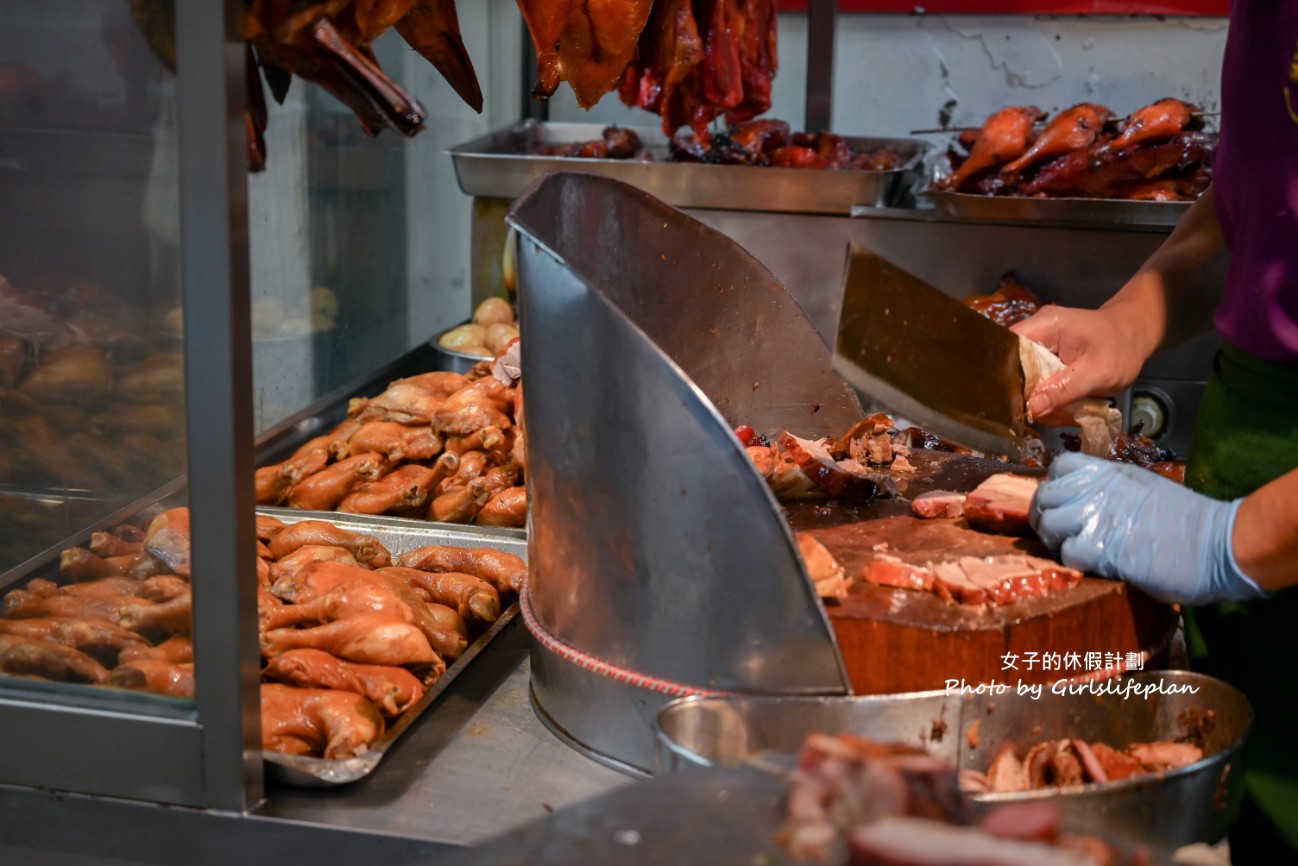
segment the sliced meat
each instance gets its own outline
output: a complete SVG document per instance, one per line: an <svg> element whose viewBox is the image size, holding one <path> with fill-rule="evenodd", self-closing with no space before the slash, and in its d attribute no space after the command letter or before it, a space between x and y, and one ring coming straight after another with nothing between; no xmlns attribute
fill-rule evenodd
<svg viewBox="0 0 1298 866"><path fill-rule="evenodd" d="M1039 484L1039 479L1007 473L1001 473L989 477L968 494L963 504L964 516L970 526L981 531L1004 534L1019 534L1029 531L1028 516L1033 496Z"/></svg>
<svg viewBox="0 0 1298 866"><path fill-rule="evenodd" d="M912 510L917 516L925 518L957 518L962 516L964 512L965 494L941 490L933 490L921 494L912 501Z"/></svg>
<svg viewBox="0 0 1298 866"><path fill-rule="evenodd" d="M897 557L877 552L868 566L863 569L862 577L872 583L906 589L928 590L933 587L935 577L932 571L924 567L907 563Z"/></svg>

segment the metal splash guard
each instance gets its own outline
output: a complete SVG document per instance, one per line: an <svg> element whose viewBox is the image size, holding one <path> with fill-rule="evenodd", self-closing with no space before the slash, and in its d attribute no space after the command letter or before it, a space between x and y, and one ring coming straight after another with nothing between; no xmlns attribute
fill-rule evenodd
<svg viewBox="0 0 1298 866"><path fill-rule="evenodd" d="M845 694L851 689L831 625L807 575L779 505L731 430L740 423L770 435L787 428L803 436L836 435L863 416L854 391L831 370L831 354L793 299L765 268L730 239L631 185L594 175L564 172L541 176L518 198L506 220L519 231L519 276L528 451L530 585L525 612L538 639L532 654L532 701L544 723L595 759L634 773L647 773L653 762L652 720L665 701L689 693Z"/></svg>

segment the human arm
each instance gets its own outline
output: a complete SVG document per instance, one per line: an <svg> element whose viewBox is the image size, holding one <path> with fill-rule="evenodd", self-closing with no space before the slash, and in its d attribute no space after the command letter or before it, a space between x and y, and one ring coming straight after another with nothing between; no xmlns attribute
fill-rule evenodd
<svg viewBox="0 0 1298 866"><path fill-rule="evenodd" d="M1173 346L1206 332L1210 327L1212 313L1220 300L1220 292L1198 292L1196 277L1227 250L1217 216L1211 185L1183 216L1174 230L1126 284L1096 311L1048 305L1033 316L1013 326L1014 331L1055 351L1067 367L1042 383L1030 397L1031 416L1049 423L1073 423L1066 414L1051 415L1073 401L1088 396L1110 396L1132 384L1146 361L1158 349Z"/></svg>
<svg viewBox="0 0 1298 866"><path fill-rule="evenodd" d="M1226 501L1212 500L1139 467L1069 453L1056 458L1034 498L1029 520L1044 542L1060 551L1062 561L1070 567L1112 578L1120 578L1169 603L1201 604L1257 598L1298 583L1298 470L1294 470L1243 499Z"/></svg>

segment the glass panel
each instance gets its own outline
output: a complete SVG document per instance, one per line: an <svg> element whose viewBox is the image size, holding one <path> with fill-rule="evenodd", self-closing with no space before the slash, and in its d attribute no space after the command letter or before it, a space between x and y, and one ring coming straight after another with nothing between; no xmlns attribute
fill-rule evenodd
<svg viewBox="0 0 1298 866"><path fill-rule="evenodd" d="M0 314L0 574L8 573L0 631L0 667L7 688L25 684L12 676L140 687L151 673L143 668L110 675L125 650L142 653L176 633L188 633L187 529L177 512L153 525L152 555L141 553L144 533L160 510L108 519L185 471L183 359L179 337L180 306L178 240L177 145L174 129L174 77L149 48L165 49L172 31L149 11L163 4L66 0L10 0L0 11ZM22 567L22 563L48 549L62 554ZM141 29L131 17L133 5L142 10ZM177 541L187 544L182 563Z"/></svg>

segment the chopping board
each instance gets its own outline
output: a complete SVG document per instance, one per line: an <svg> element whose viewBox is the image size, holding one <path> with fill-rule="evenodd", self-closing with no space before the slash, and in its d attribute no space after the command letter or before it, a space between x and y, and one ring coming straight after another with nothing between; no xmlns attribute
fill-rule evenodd
<svg viewBox="0 0 1298 866"><path fill-rule="evenodd" d="M1088 653L1121 654L1159 648L1178 621L1175 611L1118 581L1086 577L1074 588L990 608L948 603L934 593L865 583L859 576L879 550L915 563L967 556L1022 554L1056 559L1034 536L999 535L974 531L961 519L923 519L912 514L910 500L928 490L970 491L990 475L1008 471L1030 476L1044 476L1042 469L938 451L914 451L908 458L915 472L894 474L901 495L864 505L798 503L786 508L792 529L812 533L856 581L845 601L825 605L856 694L884 694L947 688L951 680L972 685L993 682L1047 683L1088 673L1084 666L1064 669L1042 667L1046 653L1076 653L1084 661ZM1160 664L1157 656L1144 664L1147 668ZM1005 666L1012 655L1017 668Z"/></svg>

